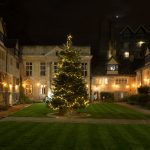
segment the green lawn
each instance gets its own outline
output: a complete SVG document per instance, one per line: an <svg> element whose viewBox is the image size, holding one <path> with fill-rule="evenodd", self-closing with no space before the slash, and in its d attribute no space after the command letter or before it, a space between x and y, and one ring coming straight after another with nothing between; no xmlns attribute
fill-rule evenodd
<svg viewBox="0 0 150 150"><path fill-rule="evenodd" d="M119 119L150 119L150 115L146 115L142 113L132 109L128 108L124 106L119 105L114 103L104 103L100 104L93 104L88 106L87 108L80 110L80 112L84 112L88 113L92 115L91 117L98 118L105 118L110 119L114 118Z"/></svg>
<svg viewBox="0 0 150 150"><path fill-rule="evenodd" d="M86 109L83 109L78 112L81 112L91 114L92 119L93 118L97 118L116 119L150 119L150 115L144 115L143 113L124 107L126 106L121 106L117 104L111 103L104 103L102 104L93 104L89 105ZM24 109L13 114L12 115L12 116L25 117L46 117L47 114L51 112L53 112L53 110L46 107L47 106L43 103L38 103L40 104L34 104Z"/></svg>
<svg viewBox="0 0 150 150"><path fill-rule="evenodd" d="M48 108L46 105L47 104L41 103L36 103L34 104L30 105L32 106L27 107L22 110L19 111L12 114L12 116L23 117L46 117L47 114L53 112L53 110Z"/></svg>
<svg viewBox="0 0 150 150"><path fill-rule="evenodd" d="M51 123L28 123L6 122L0 122L0 136L1 134L0 143L0 150L102 150L148 150L150 147L150 125L105 125L83 124Z"/></svg>

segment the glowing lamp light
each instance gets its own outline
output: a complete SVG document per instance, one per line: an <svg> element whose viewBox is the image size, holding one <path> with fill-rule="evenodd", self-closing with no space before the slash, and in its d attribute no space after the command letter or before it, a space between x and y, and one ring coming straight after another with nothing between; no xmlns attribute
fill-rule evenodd
<svg viewBox="0 0 150 150"><path fill-rule="evenodd" d="M98 91L98 87L96 86L95 85L94 91Z"/></svg>
<svg viewBox="0 0 150 150"><path fill-rule="evenodd" d="M8 83L4 82L2 83L5 88L7 85L7 84Z"/></svg>
<svg viewBox="0 0 150 150"><path fill-rule="evenodd" d="M102 84L101 87L104 87L106 85Z"/></svg>
<svg viewBox="0 0 150 150"><path fill-rule="evenodd" d="M12 84L9 84L9 88L12 89Z"/></svg>
<svg viewBox="0 0 150 150"><path fill-rule="evenodd" d="M140 48L142 45L142 44L146 43L143 41L139 41L137 44Z"/></svg>
<svg viewBox="0 0 150 150"><path fill-rule="evenodd" d="M127 52L124 52L124 56L125 58L129 58L129 52L125 51Z"/></svg>
<svg viewBox="0 0 150 150"><path fill-rule="evenodd" d="M41 87L41 88L45 88L47 86L42 84Z"/></svg>
<svg viewBox="0 0 150 150"><path fill-rule="evenodd" d="M17 90L18 89L18 85L15 85L15 89Z"/></svg>
<svg viewBox="0 0 150 150"><path fill-rule="evenodd" d="M24 82L22 85L24 89L26 85L26 84Z"/></svg>
<svg viewBox="0 0 150 150"><path fill-rule="evenodd" d="M145 81L148 85L149 82L149 79L145 78L144 79L144 83Z"/></svg>
<svg viewBox="0 0 150 150"><path fill-rule="evenodd" d="M139 88L141 85L141 83L139 83L138 86Z"/></svg>
<svg viewBox="0 0 150 150"><path fill-rule="evenodd" d="M113 84L112 87L117 88L119 88L119 85Z"/></svg>
<svg viewBox="0 0 150 150"><path fill-rule="evenodd" d="M89 87L87 83L86 85L87 89Z"/></svg>
<svg viewBox="0 0 150 150"><path fill-rule="evenodd" d="M118 15L115 16L117 20L119 17Z"/></svg>
<svg viewBox="0 0 150 150"><path fill-rule="evenodd" d="M132 84L133 89L135 86L135 84Z"/></svg>
<svg viewBox="0 0 150 150"><path fill-rule="evenodd" d="M37 83L37 86L40 86L40 83Z"/></svg>
<svg viewBox="0 0 150 150"><path fill-rule="evenodd" d="M129 88L129 85L126 85L126 88Z"/></svg>
<svg viewBox="0 0 150 150"><path fill-rule="evenodd" d="M115 85L116 88L119 88L119 85Z"/></svg>
<svg viewBox="0 0 150 150"><path fill-rule="evenodd" d="M117 85L113 84L112 87L115 87Z"/></svg>

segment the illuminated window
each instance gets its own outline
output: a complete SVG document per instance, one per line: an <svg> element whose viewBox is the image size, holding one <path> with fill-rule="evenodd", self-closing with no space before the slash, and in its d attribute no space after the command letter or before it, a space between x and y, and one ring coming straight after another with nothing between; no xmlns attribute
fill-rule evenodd
<svg viewBox="0 0 150 150"><path fill-rule="evenodd" d="M118 69L118 65L116 64L108 64L107 66L107 70L110 71L117 71Z"/></svg>
<svg viewBox="0 0 150 150"><path fill-rule="evenodd" d="M128 81L127 78L120 78L116 79L116 84L127 84Z"/></svg>
<svg viewBox="0 0 150 150"><path fill-rule="evenodd" d="M26 76L32 76L32 62L26 62Z"/></svg>
<svg viewBox="0 0 150 150"><path fill-rule="evenodd" d="M45 95L46 93L46 88L47 87L43 86L41 88L41 93Z"/></svg>
<svg viewBox="0 0 150 150"><path fill-rule="evenodd" d="M105 85L103 84L108 84L108 79L106 78L101 78L100 80L100 84Z"/></svg>
<svg viewBox="0 0 150 150"><path fill-rule="evenodd" d="M124 56L125 58L129 58L129 52L125 51L127 52L124 52Z"/></svg>
<svg viewBox="0 0 150 150"><path fill-rule="evenodd" d="M54 73L57 73L58 71L58 63L56 62L54 62Z"/></svg>
<svg viewBox="0 0 150 150"><path fill-rule="evenodd" d="M41 62L40 65L40 74L41 76L45 76L46 74L46 63L45 62Z"/></svg>
<svg viewBox="0 0 150 150"><path fill-rule="evenodd" d="M82 63L82 74L85 78L87 75L87 63Z"/></svg>
<svg viewBox="0 0 150 150"><path fill-rule="evenodd" d="M26 85L25 87L25 91L26 95L32 95L33 90L32 85Z"/></svg>
<svg viewBox="0 0 150 150"><path fill-rule="evenodd" d="M140 47L146 42L142 41L139 41L137 44L138 47Z"/></svg>

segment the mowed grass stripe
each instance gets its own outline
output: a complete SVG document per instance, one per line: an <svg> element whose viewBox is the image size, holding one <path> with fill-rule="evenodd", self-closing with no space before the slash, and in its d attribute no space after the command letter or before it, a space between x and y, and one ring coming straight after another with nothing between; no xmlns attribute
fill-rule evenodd
<svg viewBox="0 0 150 150"><path fill-rule="evenodd" d="M8 131L13 129L15 125L16 124L14 124L11 122L10 122L6 124L5 125L4 129L3 126L2 127L0 123L0 135L2 135L8 133ZM2 130L1 131L1 129L2 129Z"/></svg>
<svg viewBox="0 0 150 150"><path fill-rule="evenodd" d="M100 140L97 140L97 134L99 137L98 130L99 129L98 126L95 126L94 130L97 132L93 132L93 127L94 126L90 125L88 127L88 133L90 145L90 149L93 148L95 150L101 146L102 149L104 149L102 144Z"/></svg>
<svg viewBox="0 0 150 150"><path fill-rule="evenodd" d="M90 137L89 133L88 135L89 125L86 125L86 126L82 124L78 124L78 127L76 131L77 135L77 140L75 148L75 150L85 150L86 147L87 149L88 150L92 149L91 148L91 143L89 135Z"/></svg>
<svg viewBox="0 0 150 150"><path fill-rule="evenodd" d="M19 147L19 149L23 150L30 149L31 146L34 141L35 141L41 136L43 132L41 131L45 128L43 128L39 130L39 126L38 125L36 126L32 124L28 124L30 127L31 125L31 128L27 130L23 133L24 132L19 132L23 134L19 134L19 138L15 139L11 144L14 146L10 147L15 150ZM21 142L24 141L24 143ZM38 133L40 132L41 134Z"/></svg>
<svg viewBox="0 0 150 150"><path fill-rule="evenodd" d="M9 124L9 121L0 123L1 130L5 130L5 128L8 128L7 124L13 125L7 132L11 134L2 135L0 139L0 150L14 150L18 149L25 150L45 150L49 149L54 150L60 150L58 149L65 150L97 150L101 149L106 150L118 150L123 149L121 150L131 149L136 150L143 149L149 149L150 145L150 138L149 134L150 130L150 126L146 125L102 125L80 124L69 124L65 123L61 124L55 123L22 123L12 122L12 124Z"/></svg>
<svg viewBox="0 0 150 150"><path fill-rule="evenodd" d="M146 119L150 118L150 116L146 115L145 115L142 113L135 110L133 110L124 106L121 106L117 104L113 104L107 107L112 107L114 110L115 108L116 114L120 114L121 115L125 118L133 119L136 118L142 119Z"/></svg>
<svg viewBox="0 0 150 150"><path fill-rule="evenodd" d="M111 135L115 140L117 147L116 149L120 150L121 148L121 150L132 149L136 149L136 150L140 148L141 150L143 147L140 142L139 140L138 140L134 137L133 136L129 131L130 126L126 126L122 125L123 126L113 126L113 131L110 127L109 133L110 131Z"/></svg>
<svg viewBox="0 0 150 150"><path fill-rule="evenodd" d="M10 146L11 144L12 146L14 141L15 142L18 138L20 141L20 137L22 136L22 134L26 133L26 131L30 132L30 127L32 130L33 125L29 124L24 124L21 126L17 126L19 125L13 122L9 122L9 124L11 127L11 129L10 127L8 131L3 134L0 140L0 144L1 150L3 147L7 147L6 148ZM2 129L5 128L1 126L0 128Z"/></svg>
<svg viewBox="0 0 150 150"><path fill-rule="evenodd" d="M35 149L36 150L40 149L42 150L46 150L52 147L56 144L57 139L60 135L62 129L61 129L59 124L38 124L38 130L39 130L38 134L34 132L34 135L36 138L31 145L28 146L30 146L29 150ZM45 130L41 131L42 127ZM40 146L39 144L40 142Z"/></svg>
<svg viewBox="0 0 150 150"><path fill-rule="evenodd" d="M142 113L135 110L133 110L124 106L121 106L117 104L111 103L103 103L99 104L92 104L90 105L86 108L79 111L79 112L83 112L88 113L92 115L91 117L99 118L114 119L150 119L150 115L146 115Z"/></svg>
<svg viewBox="0 0 150 150"><path fill-rule="evenodd" d="M19 148L19 149L24 150L34 150L32 149L39 150L37 149L47 150L51 144L51 147L54 144L58 137L60 132L59 129L62 129L58 127L61 125L57 124L42 124L26 123L28 127L32 127L30 128L29 128L23 132L20 132L21 129L22 131L22 126L25 126L23 125L19 126L16 130L13 130L16 132L16 136L10 135L10 137L13 137L14 140L10 140L9 144L5 145L4 150L7 149L7 146L9 147L11 144L11 150L15 150ZM1 143L0 146L1 148ZM47 148L46 146L47 144ZM19 137L16 137L17 136ZM6 141L6 138L5 139Z"/></svg>
<svg viewBox="0 0 150 150"><path fill-rule="evenodd" d="M100 140L104 142L103 143L104 150L117 150L118 145L117 144L116 140L113 135L112 133L113 127L110 126L112 125L107 125L109 126L104 126L100 128L99 129L100 136Z"/></svg>
<svg viewBox="0 0 150 150"><path fill-rule="evenodd" d="M119 106L115 104L112 104L107 106L109 109L113 109L113 111L112 116L118 118L132 118L132 116L133 114L134 116L133 111L128 111L128 108L125 108L121 106ZM111 116L110 114L109 116Z"/></svg>
<svg viewBox="0 0 150 150"><path fill-rule="evenodd" d="M146 119L150 118L150 116L145 115L140 112L139 112L135 110L133 110L124 106L121 106L117 104L109 103L111 104L105 104L103 105L109 109L108 113L109 112L108 118L110 116L111 116L112 113L112 116L118 118L133 119L135 118L140 119Z"/></svg>
<svg viewBox="0 0 150 150"><path fill-rule="evenodd" d="M101 103L99 104L90 104L87 108L79 110L78 110L79 112L84 113L91 114L91 117L94 118L112 119L150 119L150 115L146 115L142 113L132 109L128 108L124 106L121 106L117 104L111 103ZM39 103L41 104L33 104L33 105L26 108L13 114L12 115L12 116L19 117L47 117L47 114L55 111L47 107L46 106L44 103Z"/></svg>
<svg viewBox="0 0 150 150"><path fill-rule="evenodd" d="M41 103L35 103L37 104L32 104L32 105L26 108L24 108L24 109L12 114L12 116L21 117L31 117L29 116L36 117L45 117L48 113L55 112L53 110L48 108L46 105L47 104Z"/></svg>
<svg viewBox="0 0 150 150"><path fill-rule="evenodd" d="M147 133L145 132L149 132L146 130L145 129L142 133L140 130L139 126L134 126L133 128L133 125L130 129L129 127L129 131L132 135L137 141L138 144L141 144L137 146L137 150L138 148L139 150L141 145L141 149L145 150L146 148L146 150L149 149L150 145L150 136L145 134Z"/></svg>
<svg viewBox="0 0 150 150"><path fill-rule="evenodd" d="M77 133L76 128L78 128L78 126L75 126L72 124L69 125L64 123L64 124L61 125L63 126L62 128L60 124L59 128L61 129L59 134L56 140L55 141L55 145L53 145L51 146L51 150L60 150L64 149L69 150L75 149L74 148L76 145L77 137L76 139Z"/></svg>

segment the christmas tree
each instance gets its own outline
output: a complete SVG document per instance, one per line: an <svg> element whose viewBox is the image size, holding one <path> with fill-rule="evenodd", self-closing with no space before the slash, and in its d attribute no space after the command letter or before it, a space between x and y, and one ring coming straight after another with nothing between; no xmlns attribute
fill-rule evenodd
<svg viewBox="0 0 150 150"><path fill-rule="evenodd" d="M80 51L72 47L72 37L70 34L67 38L67 42L64 46L62 51L58 53L58 71L55 75L54 82L53 96L51 104L53 108L58 109L59 109L59 112L65 114L65 113L74 111L80 108L83 108L87 106L88 102L88 97L85 80L84 79L82 75L82 69L81 64Z"/></svg>

